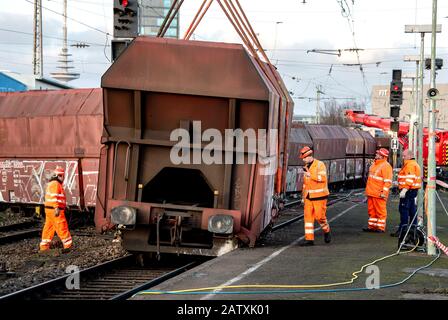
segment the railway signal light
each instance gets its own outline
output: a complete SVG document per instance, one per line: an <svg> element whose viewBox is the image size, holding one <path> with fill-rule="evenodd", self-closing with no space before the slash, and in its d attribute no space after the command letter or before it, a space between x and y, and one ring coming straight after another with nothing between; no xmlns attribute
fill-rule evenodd
<svg viewBox="0 0 448 320"><path fill-rule="evenodd" d="M435 66L436 70L440 70L443 66L443 59L440 58L436 58L435 61ZM431 60L430 58L426 58L425 61L425 68L426 70L430 70L431 68Z"/></svg>
<svg viewBox="0 0 448 320"><path fill-rule="evenodd" d="M390 116L395 119L398 118L399 118L400 108L399 106L391 106L390 109Z"/></svg>
<svg viewBox="0 0 448 320"><path fill-rule="evenodd" d="M390 124L390 130L393 132L398 132L399 130L399 121L391 121Z"/></svg>
<svg viewBox="0 0 448 320"><path fill-rule="evenodd" d="M114 5L113 9L114 15L114 38L132 38L137 37L138 33L138 0L114 0Z"/></svg>
<svg viewBox="0 0 448 320"><path fill-rule="evenodd" d="M393 106L397 106L402 105L403 99L403 92L402 88L404 83L400 80L393 80L391 81L390 90L390 105Z"/></svg>

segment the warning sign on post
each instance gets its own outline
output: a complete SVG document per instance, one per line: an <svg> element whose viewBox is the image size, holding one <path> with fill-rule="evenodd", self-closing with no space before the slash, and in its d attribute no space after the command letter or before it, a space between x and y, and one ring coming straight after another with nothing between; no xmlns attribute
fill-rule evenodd
<svg viewBox="0 0 448 320"><path fill-rule="evenodd" d="M391 141L391 148L393 151L397 151L398 149L398 139L396 138L392 138Z"/></svg>

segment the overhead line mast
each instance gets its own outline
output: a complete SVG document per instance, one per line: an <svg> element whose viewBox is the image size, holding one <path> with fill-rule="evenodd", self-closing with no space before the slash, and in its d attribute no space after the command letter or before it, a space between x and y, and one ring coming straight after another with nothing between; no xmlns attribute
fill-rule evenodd
<svg viewBox="0 0 448 320"><path fill-rule="evenodd" d="M42 42L43 44L42 37L43 39L42 30L42 0L35 0L34 5L34 16L33 25L34 29L33 32L34 36L33 51L33 74L41 79L43 76L43 49Z"/></svg>

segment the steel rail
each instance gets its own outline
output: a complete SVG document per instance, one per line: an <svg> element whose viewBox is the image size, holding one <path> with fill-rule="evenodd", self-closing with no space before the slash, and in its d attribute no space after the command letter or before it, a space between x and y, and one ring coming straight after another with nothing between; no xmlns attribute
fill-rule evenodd
<svg viewBox="0 0 448 320"><path fill-rule="evenodd" d="M0 227L0 233L2 233L20 229L24 229L32 227L36 225L38 223L35 221L23 221L25 222L21 222L7 225L1 226Z"/></svg>
<svg viewBox="0 0 448 320"><path fill-rule="evenodd" d="M80 289L66 289L66 283L73 274L71 273L42 283L37 285L14 292L0 297L0 301L37 299L76 300L82 299L107 300L125 300L134 295L138 292L152 287L180 274L185 271L190 269L198 264L198 261L191 262L175 269L168 265L157 266L141 269L135 269L132 263L135 258L131 253L125 256L79 271L79 276L81 280Z"/></svg>
<svg viewBox="0 0 448 320"><path fill-rule="evenodd" d="M295 222L303 219L304 215L305 214L301 214L277 225L275 225L271 228L271 232L273 232L284 227L289 225ZM327 204L329 207L347 199L354 193L352 192L347 195L343 196L338 196L334 199L328 201ZM284 205L286 206L284 207L293 205L301 202L301 200L296 200Z"/></svg>
<svg viewBox="0 0 448 320"><path fill-rule="evenodd" d="M24 299L24 298L33 296L39 296L38 292L45 292L51 289L64 285L66 281L71 274L68 274L36 285L31 287L25 288L15 292L10 293L0 297L0 301L3 300ZM80 271L80 276L86 276L100 272L103 272L109 268L115 267L120 264L129 261L134 255L127 255L120 258L105 262L95 266Z"/></svg>
<svg viewBox="0 0 448 320"><path fill-rule="evenodd" d="M18 241L39 236L42 228L33 228L38 223L35 221L26 221L22 222L3 226L0 227L0 245L1 245Z"/></svg>
<svg viewBox="0 0 448 320"><path fill-rule="evenodd" d="M131 297L141 291L148 289L157 285L184 272L188 270L197 265L197 262L191 262L186 265L176 269L161 276L157 278L151 280L145 283L125 292L115 296L110 300L125 300Z"/></svg>

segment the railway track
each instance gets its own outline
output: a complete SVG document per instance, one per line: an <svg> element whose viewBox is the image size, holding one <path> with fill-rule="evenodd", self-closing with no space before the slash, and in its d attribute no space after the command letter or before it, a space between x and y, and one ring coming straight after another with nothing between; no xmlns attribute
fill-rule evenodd
<svg viewBox="0 0 448 320"><path fill-rule="evenodd" d="M38 225L38 221L26 221L22 222L13 224L0 227L0 245L18 241L29 238L37 237L40 235L41 229Z"/></svg>
<svg viewBox="0 0 448 320"><path fill-rule="evenodd" d="M360 192L364 192L364 189L357 189L353 190L347 194L330 194L329 198L328 199L327 206L329 207L338 203L342 201L348 200L351 196L355 195ZM271 228L271 232L273 232L295 222L303 219L304 215L303 213L302 213L290 219L276 225L275 225ZM300 204L301 200L299 198L298 200L294 200L290 201L285 204L285 208Z"/></svg>
<svg viewBox="0 0 448 320"><path fill-rule="evenodd" d="M79 289L67 289L66 282L75 283L72 281L74 274L69 274L41 284L31 287L0 297L0 300L30 300L34 299L45 300L125 300L138 292L152 287L177 275L197 265L198 261L187 260L179 261L152 262L148 266L142 267L138 266L136 262L136 257L132 255L129 255L83 270L79 272Z"/></svg>

